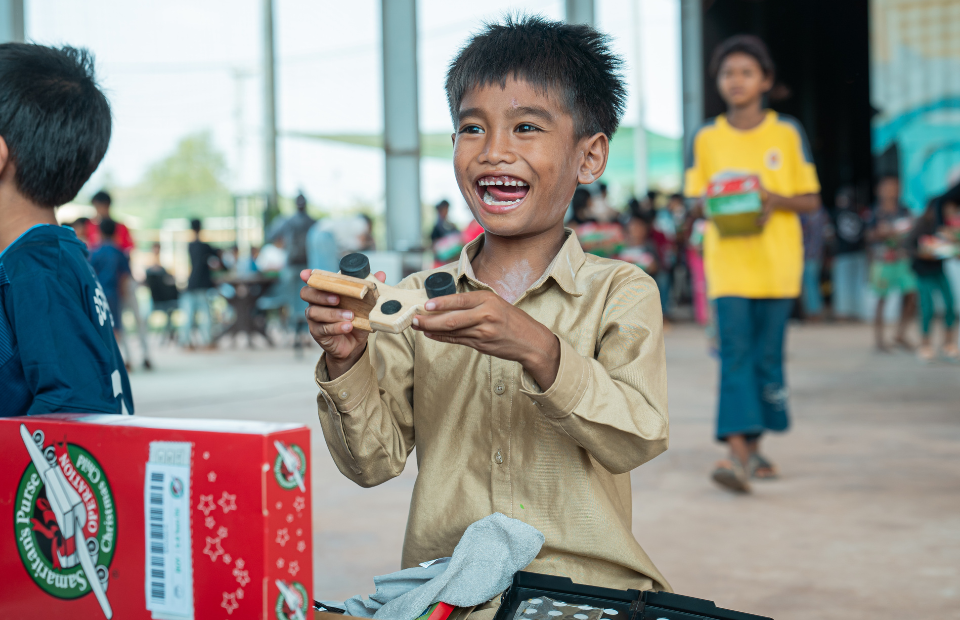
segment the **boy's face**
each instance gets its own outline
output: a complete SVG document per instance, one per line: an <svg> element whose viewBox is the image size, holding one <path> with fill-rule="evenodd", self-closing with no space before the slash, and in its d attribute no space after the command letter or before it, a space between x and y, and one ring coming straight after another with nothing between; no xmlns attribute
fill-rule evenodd
<svg viewBox="0 0 960 620"><path fill-rule="evenodd" d="M721 65L718 76L718 91L728 106L737 108L747 106L760 99L772 86L772 80L765 75L758 61L751 55L739 52L734 52L725 57Z"/></svg>
<svg viewBox="0 0 960 620"><path fill-rule="evenodd" d="M877 186L877 197L882 206L888 210L895 210L898 204L900 193L900 186L899 182L896 178L888 177L879 182Z"/></svg>
<svg viewBox="0 0 960 620"><path fill-rule="evenodd" d="M526 82L510 78L503 89L497 84L470 90L462 99L456 131L453 135L455 172L458 184L474 216L487 232L499 236L509 237L533 235L561 227L569 203L578 183L591 183L602 174L607 161L608 141L603 133L579 139L575 135L573 117L556 96L539 91Z"/></svg>

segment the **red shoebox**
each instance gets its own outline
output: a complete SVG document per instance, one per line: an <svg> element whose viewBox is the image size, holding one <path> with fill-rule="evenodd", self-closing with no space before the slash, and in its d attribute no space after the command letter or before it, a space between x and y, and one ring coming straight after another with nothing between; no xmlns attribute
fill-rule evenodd
<svg viewBox="0 0 960 620"><path fill-rule="evenodd" d="M111 415L49 415L33 417L0 419L0 579L0 618L10 620L42 617L133 620L279 619L306 618L313 599L310 472L306 456L310 450L310 431L303 425L229 421L172 419Z"/></svg>

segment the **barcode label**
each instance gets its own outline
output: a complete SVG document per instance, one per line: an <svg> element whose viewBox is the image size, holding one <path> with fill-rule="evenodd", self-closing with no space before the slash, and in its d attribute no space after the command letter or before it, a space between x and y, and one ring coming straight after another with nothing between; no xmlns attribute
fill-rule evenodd
<svg viewBox="0 0 960 620"><path fill-rule="evenodd" d="M175 619L193 619L192 552L190 522L190 458L191 444L182 442L150 442L150 459L146 465L145 492L145 531L146 551L145 584L147 607L152 613L153 618Z"/></svg>

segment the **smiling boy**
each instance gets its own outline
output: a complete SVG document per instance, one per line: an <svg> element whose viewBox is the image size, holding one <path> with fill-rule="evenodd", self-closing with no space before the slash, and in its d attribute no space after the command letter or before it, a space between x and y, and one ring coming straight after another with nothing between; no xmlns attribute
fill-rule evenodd
<svg viewBox="0 0 960 620"><path fill-rule="evenodd" d="M329 450L342 473L363 487L374 486L399 475L415 446L418 468L403 548L402 567L450 555L467 526L495 511L526 522L543 532L547 542L527 570L567 576L578 582L619 588L670 589L632 534L631 470L666 450L668 441L667 388L659 297L654 281L634 265L587 255L562 221L576 187L599 178L606 166L610 140L622 115L625 93L618 71L621 61L608 50L606 38L592 29L527 17L487 26L464 47L449 67L446 89L454 124L454 169L461 192L485 233L463 249L458 263L408 277L399 286L420 289L429 274L442 270L454 276L459 294L431 300L411 330L398 335L353 331L350 313L333 308L339 298L304 287L311 333L324 350L317 367L319 417Z"/></svg>

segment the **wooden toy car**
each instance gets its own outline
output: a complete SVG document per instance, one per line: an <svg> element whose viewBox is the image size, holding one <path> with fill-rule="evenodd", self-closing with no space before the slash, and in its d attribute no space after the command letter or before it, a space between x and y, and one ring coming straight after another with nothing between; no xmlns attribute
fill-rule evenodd
<svg viewBox="0 0 960 620"><path fill-rule="evenodd" d="M456 293L456 285L452 274L444 272L435 273L427 277L424 289L401 289L384 284L371 275L369 261L363 254L353 253L343 257L340 262L340 274L314 269L306 284L312 288L340 296L340 301L337 307L354 312L354 318L351 322L355 329L371 332L380 331L397 334L410 326L415 315L425 313L424 304L428 299Z"/></svg>

